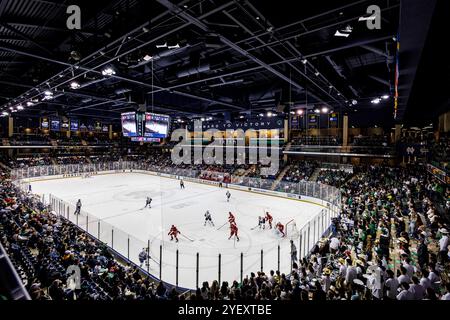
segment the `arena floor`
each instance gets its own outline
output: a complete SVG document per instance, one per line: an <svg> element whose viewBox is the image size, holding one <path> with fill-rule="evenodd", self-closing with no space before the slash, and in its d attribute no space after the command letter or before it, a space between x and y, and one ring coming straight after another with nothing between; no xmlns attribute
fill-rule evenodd
<svg viewBox="0 0 450 320"><path fill-rule="evenodd" d="M226 189L192 182L185 182L186 188L181 191L178 180L139 173L121 173L119 174L97 175L87 179L77 178L37 181L32 183L33 192L40 195L44 194L47 200L50 193L74 206L78 198L82 201L82 210L89 214L89 232L97 236L97 221L94 216L101 220L100 239L110 245L112 241L111 225L114 229L114 248L125 256L129 255L131 260L138 262L138 253L150 242L150 273L159 278L159 253L161 243L163 247L162 267L162 280L174 284L176 281L175 259L177 248L179 252L179 275L178 282L180 287L195 288L196 280L196 253L199 252L199 280L210 281L218 278L218 254L221 253L221 281L240 280L240 254L244 254L244 275L260 269L261 257L261 249L263 249L263 271L276 270L278 258L277 245L280 244L280 270L288 273L290 269L289 240L281 237L272 230L260 230L256 227L258 218L266 209L273 215L275 224L278 220L284 224L294 218L299 229L324 208L322 206L307 202L237 190L230 190L232 195L229 203L226 199ZM229 210L235 214L239 231L240 241L228 240L229 230L227 220ZM179 243L169 241L167 233L172 224L176 225L182 234ZM204 212L210 210L215 227L204 225ZM144 208L147 195L153 198L152 209Z"/></svg>

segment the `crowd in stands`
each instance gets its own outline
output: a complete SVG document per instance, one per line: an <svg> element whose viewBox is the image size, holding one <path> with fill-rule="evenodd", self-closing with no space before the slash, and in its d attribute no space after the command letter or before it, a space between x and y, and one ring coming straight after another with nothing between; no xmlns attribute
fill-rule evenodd
<svg viewBox="0 0 450 320"><path fill-rule="evenodd" d="M16 146L47 145L51 145L51 140L48 136L38 135L37 135L36 135L15 134L10 138L8 140L8 144L12 146Z"/></svg>
<svg viewBox="0 0 450 320"><path fill-rule="evenodd" d="M354 136L352 140L353 140L352 145L355 146L363 146L378 147L382 146L383 147L387 147L389 144L389 140L387 136L375 135L370 136L366 136L358 135L359 136Z"/></svg>
<svg viewBox="0 0 450 320"><path fill-rule="evenodd" d="M437 164L441 168L446 169L444 170L449 171L450 147L450 134L445 134L447 135L442 135L438 141L431 141L429 144L429 158L432 162Z"/></svg>
<svg viewBox="0 0 450 320"><path fill-rule="evenodd" d="M318 165L318 163L314 161L294 160L290 165L289 169L287 170L282 179L283 181L295 183L308 181Z"/></svg>
<svg viewBox="0 0 450 320"><path fill-rule="evenodd" d="M341 186L343 210L340 216L334 220L329 232L313 248L307 257L294 261L292 272L273 271L249 273L242 282L203 283L202 287L187 295L181 295L175 290L153 282L134 265L123 264L116 260L106 247L69 222L49 211L32 196L21 193L12 184L5 169L1 171L0 198L0 239L13 261L24 276L26 287L33 299L70 300L74 299L107 300L179 299L198 300L216 299L235 300L374 300L450 300L448 237L449 226L439 206L443 194L448 197L448 189L442 190L436 187L437 181L428 175L422 166L413 166L394 168L382 166L357 167L352 178ZM77 289L73 284L74 274L65 274L66 268L74 263L81 268L81 288Z"/></svg>
<svg viewBox="0 0 450 320"><path fill-rule="evenodd" d="M351 171L340 169L321 169L318 176L316 181L327 185L331 185L338 188L344 185L352 176L353 175Z"/></svg>
<svg viewBox="0 0 450 320"><path fill-rule="evenodd" d="M333 136L329 135L331 136L304 136L293 138L291 143L293 146L302 145L314 145L333 146L337 146L342 144L342 139L337 136Z"/></svg>

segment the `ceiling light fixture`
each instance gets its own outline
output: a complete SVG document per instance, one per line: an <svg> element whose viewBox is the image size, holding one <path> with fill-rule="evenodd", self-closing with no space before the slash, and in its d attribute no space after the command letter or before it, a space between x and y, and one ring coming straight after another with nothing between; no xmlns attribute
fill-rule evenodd
<svg viewBox="0 0 450 320"><path fill-rule="evenodd" d="M106 68L102 71L102 75L106 76L110 76L116 74L116 73L112 68L108 67Z"/></svg>
<svg viewBox="0 0 450 320"><path fill-rule="evenodd" d="M148 61L152 59L153 57L147 54L143 57L144 62L145 61Z"/></svg>
<svg viewBox="0 0 450 320"><path fill-rule="evenodd" d="M71 89L76 89L80 88L80 84L78 82L74 81L73 80L70 84Z"/></svg>

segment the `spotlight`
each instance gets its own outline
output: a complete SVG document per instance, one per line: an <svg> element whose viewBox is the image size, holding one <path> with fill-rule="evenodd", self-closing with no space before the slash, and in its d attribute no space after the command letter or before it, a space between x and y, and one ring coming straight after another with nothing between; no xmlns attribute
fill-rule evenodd
<svg viewBox="0 0 450 320"><path fill-rule="evenodd" d="M321 109L322 113L326 113L330 110L326 107L324 107Z"/></svg>
<svg viewBox="0 0 450 320"><path fill-rule="evenodd" d="M262 117L265 115L262 113L260 113L259 116Z"/></svg>
<svg viewBox="0 0 450 320"><path fill-rule="evenodd" d="M106 76L110 76L116 74L116 73L112 68L108 67L109 68L105 68L102 72L102 75Z"/></svg>
<svg viewBox="0 0 450 320"><path fill-rule="evenodd" d="M205 118L202 118L199 120L204 121L205 121Z"/></svg>
<svg viewBox="0 0 450 320"><path fill-rule="evenodd" d="M239 118L242 119L245 117L242 115L240 115Z"/></svg>
<svg viewBox="0 0 450 320"><path fill-rule="evenodd" d="M44 95L47 96L52 96L53 94L51 91L47 90L45 92L44 90Z"/></svg>
<svg viewBox="0 0 450 320"><path fill-rule="evenodd" d="M148 61L152 59L153 57L147 54L143 57L144 62L145 61Z"/></svg>
<svg viewBox="0 0 450 320"><path fill-rule="evenodd" d="M356 105L358 103L357 100L353 99L352 102L353 105Z"/></svg>
<svg viewBox="0 0 450 320"><path fill-rule="evenodd" d="M268 113L267 111L267 117L272 117L273 113L269 111Z"/></svg>
<svg viewBox="0 0 450 320"><path fill-rule="evenodd" d="M341 37L347 37L351 34L349 33L342 33L338 30L337 29L334 35L334 36Z"/></svg>
<svg viewBox="0 0 450 320"><path fill-rule="evenodd" d="M315 73L315 76L319 76L320 74L317 70Z"/></svg>
<svg viewBox="0 0 450 320"><path fill-rule="evenodd" d="M298 115L302 115L303 114L303 110L302 109L298 109L297 112Z"/></svg>
<svg viewBox="0 0 450 320"><path fill-rule="evenodd" d="M380 101L380 98L376 98L372 100L371 101L372 104L376 104L380 103L381 99Z"/></svg>
<svg viewBox="0 0 450 320"><path fill-rule="evenodd" d="M319 109L315 109L314 112L318 114L319 112L320 114L320 110Z"/></svg>
<svg viewBox="0 0 450 320"><path fill-rule="evenodd" d="M304 64L308 63L307 62L307 59L303 59L300 61Z"/></svg>
<svg viewBox="0 0 450 320"><path fill-rule="evenodd" d="M76 89L80 88L80 84L78 82L74 81L73 80L70 84L71 89Z"/></svg>
<svg viewBox="0 0 450 320"><path fill-rule="evenodd" d="M17 110L22 110L25 108L21 105L18 105L17 108Z"/></svg>
<svg viewBox="0 0 450 320"><path fill-rule="evenodd" d="M385 100L389 98L389 95L385 94L387 95L383 95L382 98L383 99Z"/></svg>
<svg viewBox="0 0 450 320"><path fill-rule="evenodd" d="M7 116L10 114L6 111L3 111L2 114L2 116Z"/></svg>

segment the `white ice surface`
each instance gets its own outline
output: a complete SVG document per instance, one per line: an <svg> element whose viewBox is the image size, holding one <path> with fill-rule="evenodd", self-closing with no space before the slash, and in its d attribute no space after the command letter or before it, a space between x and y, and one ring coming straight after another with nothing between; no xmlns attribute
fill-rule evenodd
<svg viewBox="0 0 450 320"><path fill-rule="evenodd" d="M82 202L82 210L88 213L88 231L96 236L100 234L101 240L132 260L138 263L137 254L150 242L150 272L159 279L159 263L160 245L163 246L162 267L162 280L174 284L176 280L175 260L177 248L179 252L179 271L178 286L186 288L196 288L196 253L199 252L199 286L203 282L218 279L218 254L221 253L221 281L240 280L240 254L244 254L243 268L244 276L261 269L261 249L263 249L263 268L266 273L277 269L278 259L277 247L280 243L280 272L290 273L289 239L282 239L272 230L250 230L257 225L258 216L267 210L274 216L274 224L279 221L284 224L294 218L299 229L322 210L322 206L306 202L230 189L231 195L230 203L226 201L226 189L208 185L185 181L185 189L181 190L177 180L138 173L116 173L118 174L98 175L88 179L72 178L31 182L33 193L44 195L47 200L50 193L74 205L79 198ZM240 241L228 240L229 234L228 223L219 230L216 230L227 221L229 210L235 215L239 231ZM181 233L194 241L181 236L178 244L170 241L167 232L172 224L176 225ZM215 227L204 225L204 212L210 210ZM153 198L152 209L143 209L147 195ZM80 217L79 225L86 229L86 218Z"/></svg>

